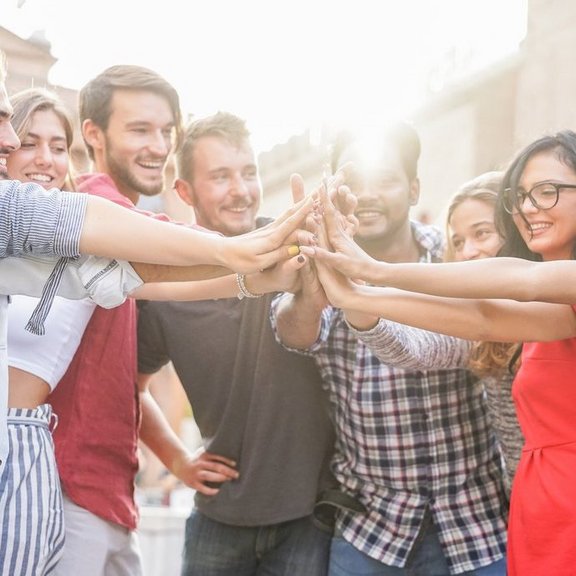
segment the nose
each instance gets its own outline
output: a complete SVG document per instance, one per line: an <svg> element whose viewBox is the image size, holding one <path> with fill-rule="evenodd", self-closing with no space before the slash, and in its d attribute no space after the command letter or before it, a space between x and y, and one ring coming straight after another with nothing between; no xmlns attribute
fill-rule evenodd
<svg viewBox="0 0 576 576"><path fill-rule="evenodd" d="M480 254L480 251L478 247L476 242L470 239L466 239L464 243L462 250L462 258L465 260L472 260L478 258Z"/></svg>
<svg viewBox="0 0 576 576"><path fill-rule="evenodd" d="M525 195L522 201L519 206L519 211L523 213L536 212L539 210L533 203L531 199L528 195Z"/></svg>
<svg viewBox="0 0 576 576"><path fill-rule="evenodd" d="M8 119L4 119L0 118L0 151L5 154L9 153L16 150L20 148L20 141L11 123Z"/></svg>
<svg viewBox="0 0 576 576"><path fill-rule="evenodd" d="M242 174L238 173L231 179L231 184L229 192L236 196L243 197L249 195L249 188Z"/></svg>
<svg viewBox="0 0 576 576"><path fill-rule="evenodd" d="M154 134L149 145L150 150L157 156L167 156L170 151L172 145L171 142L171 137L166 135L166 133L162 130L157 130Z"/></svg>
<svg viewBox="0 0 576 576"><path fill-rule="evenodd" d="M52 153L48 144L41 144L37 147L34 159L35 163L40 166L46 166L52 164Z"/></svg>

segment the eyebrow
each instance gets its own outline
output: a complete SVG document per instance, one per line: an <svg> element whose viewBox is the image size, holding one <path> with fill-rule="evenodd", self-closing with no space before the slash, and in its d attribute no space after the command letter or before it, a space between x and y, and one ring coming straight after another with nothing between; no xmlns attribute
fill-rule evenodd
<svg viewBox="0 0 576 576"><path fill-rule="evenodd" d="M41 136L31 131L30 131L26 134L25 138L31 137L32 138L39 139L43 138ZM49 139L51 141L62 141L66 142L66 137L64 136L54 136Z"/></svg>
<svg viewBox="0 0 576 576"><path fill-rule="evenodd" d="M484 220L482 221L480 221L473 224L472 227L475 228L482 226L487 225L487 224L492 226L496 225L494 221Z"/></svg>

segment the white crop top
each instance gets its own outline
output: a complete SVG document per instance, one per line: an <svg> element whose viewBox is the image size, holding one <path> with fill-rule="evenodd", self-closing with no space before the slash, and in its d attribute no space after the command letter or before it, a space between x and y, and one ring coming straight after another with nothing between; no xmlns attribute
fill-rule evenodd
<svg viewBox="0 0 576 576"><path fill-rule="evenodd" d="M11 298L11 303L8 307L8 365L36 375L46 381L52 390L54 389L66 371L79 345L86 327L96 306L91 299L71 300L61 297L56 297L45 323L45 335L37 336L24 329L38 303L38 298L18 295Z"/></svg>

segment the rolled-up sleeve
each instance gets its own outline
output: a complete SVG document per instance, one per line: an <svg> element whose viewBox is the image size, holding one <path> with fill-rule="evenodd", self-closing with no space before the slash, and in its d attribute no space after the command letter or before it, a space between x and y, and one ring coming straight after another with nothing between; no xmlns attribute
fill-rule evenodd
<svg viewBox="0 0 576 576"><path fill-rule="evenodd" d="M101 307L110 308L121 304L131 292L143 284L140 278L129 263L100 257L84 256L77 260L70 261L63 272L57 295L72 299L90 298ZM24 256L20 258L0 258L0 294L21 294L31 296L40 296L43 288L58 261L54 258L44 258L32 256Z"/></svg>
<svg viewBox="0 0 576 576"><path fill-rule="evenodd" d="M0 185L0 258L27 254L42 255L53 255L71 257L79 256L80 239L88 200L87 194L60 191L56 189L46 190L37 184L29 183L23 184L17 181L2 181Z"/></svg>

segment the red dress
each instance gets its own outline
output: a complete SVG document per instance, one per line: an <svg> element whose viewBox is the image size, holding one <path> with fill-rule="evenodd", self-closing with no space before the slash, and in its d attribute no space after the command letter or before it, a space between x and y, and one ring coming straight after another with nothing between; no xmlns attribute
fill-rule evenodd
<svg viewBox="0 0 576 576"><path fill-rule="evenodd" d="M576 575L576 338L546 343L526 343L523 348L522 364L514 383L513 393L520 424L525 437L525 444L513 486L509 526L508 555L508 575L513 576L561 576Z"/></svg>

